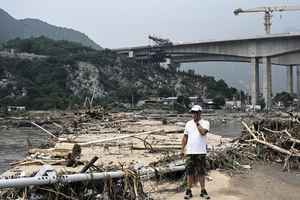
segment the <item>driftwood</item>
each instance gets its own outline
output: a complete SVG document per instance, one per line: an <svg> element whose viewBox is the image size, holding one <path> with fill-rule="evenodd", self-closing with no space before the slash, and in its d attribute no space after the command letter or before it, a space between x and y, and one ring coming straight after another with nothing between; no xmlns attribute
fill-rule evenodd
<svg viewBox="0 0 300 200"><path fill-rule="evenodd" d="M132 137L140 140L143 141L143 142L145 149L149 150L149 152L154 152L154 150L152 146L148 141L147 143L147 137L143 139L135 136L132 136ZM133 151L133 148L132 149Z"/></svg>
<svg viewBox="0 0 300 200"><path fill-rule="evenodd" d="M27 160L20 161L12 163L9 164L12 166L19 166L36 165L43 165L47 164L56 165L63 163L65 164L65 159L57 160L40 160L42 159L31 160L27 159Z"/></svg>
<svg viewBox="0 0 300 200"><path fill-rule="evenodd" d="M96 156L91 159L93 160L88 161L90 162L86 164L80 171L80 173L85 173L88 169L94 165L94 164L98 159L98 157Z"/></svg>
<svg viewBox="0 0 300 200"><path fill-rule="evenodd" d="M10 163L10 166L16 166L29 165L36 164L40 165L44 165L46 163L40 160L30 160L26 159L28 160L23 160L15 162Z"/></svg>
<svg viewBox="0 0 300 200"><path fill-rule="evenodd" d="M66 156L66 155L72 151L72 149L58 149L54 148L46 149L39 149L33 148L35 149L31 149L27 152L30 154L43 154L50 155L52 157L58 158L62 158Z"/></svg>
<svg viewBox="0 0 300 200"><path fill-rule="evenodd" d="M163 132L162 128L157 130L144 132L132 134L129 135L116 137L112 138L97 140L84 143L79 143L80 146L88 146L94 144L107 142L111 142L111 141L123 139L128 138L135 136L144 135L156 133Z"/></svg>
<svg viewBox="0 0 300 200"><path fill-rule="evenodd" d="M75 145L78 149L79 146L76 146L79 144L73 143L68 143L64 142L66 143L56 143L55 147L54 148L44 149L37 148L29 149L28 153L31 155L35 155L33 154L39 155L44 154L51 157L52 158L63 158L67 157L68 154L73 152ZM77 155L75 157L79 155L77 153Z"/></svg>
<svg viewBox="0 0 300 200"><path fill-rule="evenodd" d="M245 122L242 122L243 126L246 128L249 133L253 138L255 142L266 145L267 146L272 149L285 154L289 155L293 154L287 150L286 150L275 145L269 143L262 140L259 140L257 137L248 126Z"/></svg>
<svg viewBox="0 0 300 200"><path fill-rule="evenodd" d="M270 159L274 161L275 161L274 158L281 154L284 159L282 158L276 159L279 160L284 160L283 170L289 170L290 168L290 162L292 158L298 159L298 164L299 164L300 152L299 145L300 140L298 138L294 138L295 133L294 133L290 132L286 129L279 131L275 131L265 127L260 128L256 127L257 128L253 130L244 122L242 122L242 126L243 125L247 131L247 132L251 137L252 138L245 141L256 144L257 144L256 148L261 154L261 146L258 145L262 145L272 150L268 154ZM260 130L268 131L268 134L266 134ZM288 124L289 128L291 128L291 124ZM296 132L297 135L299 133L297 132ZM276 126L278 126L277 123ZM297 145L298 149L296 147Z"/></svg>
<svg viewBox="0 0 300 200"><path fill-rule="evenodd" d="M282 134L282 133L287 135L288 140L290 140L290 141L295 143L300 144L300 140L298 139L293 138L290 133L286 129L281 131L274 131L270 129L264 127L263 129L269 132L277 134Z"/></svg>
<svg viewBox="0 0 300 200"><path fill-rule="evenodd" d="M181 147L151 147L153 148L149 151L155 153L159 152L168 151L168 152L171 151L177 151L181 149ZM132 146L131 149L134 150L149 150L149 148L138 146Z"/></svg>
<svg viewBox="0 0 300 200"><path fill-rule="evenodd" d="M254 139L255 142L265 145L270 148L281 153L286 154L291 156L300 157L300 153L296 153L290 152L290 151L277 146L269 143L265 141L258 139L256 135L253 132L248 126L245 122L242 122L243 126L246 128L249 133Z"/></svg>

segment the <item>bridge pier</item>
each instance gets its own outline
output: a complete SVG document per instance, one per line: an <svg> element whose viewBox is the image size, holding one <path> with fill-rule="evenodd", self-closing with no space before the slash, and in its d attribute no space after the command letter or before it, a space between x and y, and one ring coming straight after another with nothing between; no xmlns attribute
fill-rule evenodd
<svg viewBox="0 0 300 200"><path fill-rule="evenodd" d="M258 58L252 57L251 60L251 82L250 86L251 90L251 104L253 105L253 109L257 103L259 94L260 93L259 78L259 63Z"/></svg>
<svg viewBox="0 0 300 200"><path fill-rule="evenodd" d="M299 99L300 95L300 66L296 66L296 76L297 80L296 78L297 84L297 95Z"/></svg>
<svg viewBox="0 0 300 200"><path fill-rule="evenodd" d="M173 71L178 71L176 70L180 68L180 63L176 62L175 62L170 58L166 58L165 62L159 64L166 69L169 69Z"/></svg>
<svg viewBox="0 0 300 200"><path fill-rule="evenodd" d="M293 94L293 66L291 65L287 67L287 87L288 93Z"/></svg>
<svg viewBox="0 0 300 200"><path fill-rule="evenodd" d="M272 80L271 61L270 57L264 57L262 58L263 68L263 95L266 106L265 108L266 110L270 110L272 106Z"/></svg>

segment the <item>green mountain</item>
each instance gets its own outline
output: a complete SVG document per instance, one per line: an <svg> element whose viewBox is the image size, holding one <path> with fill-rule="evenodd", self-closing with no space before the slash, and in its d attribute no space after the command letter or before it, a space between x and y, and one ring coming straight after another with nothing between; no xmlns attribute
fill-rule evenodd
<svg viewBox="0 0 300 200"><path fill-rule="evenodd" d="M12 39L19 38L23 39L33 37L37 37L44 36L51 39L56 40L63 40L80 43L85 46L100 50L101 48L99 45L92 41L89 37L82 33L71 29L60 27L54 26L40 20L36 19L24 19L18 20L9 15L7 12L0 8L0 22L1 26L0 33L0 42L5 42Z"/></svg>
<svg viewBox="0 0 300 200"><path fill-rule="evenodd" d="M63 109L76 104L82 105L86 97L91 97L94 93L94 99L96 103L112 102L118 102L129 103L155 96L200 96L205 94L208 98L221 97L231 97L237 93L237 90L229 87L223 80L216 81L213 77L195 75L193 71L185 72L177 72L170 69L166 69L157 64L140 64L131 59L118 57L115 53L109 50L103 50L99 51L70 42L64 41L54 41L44 37L21 40L17 39L7 42L0 53L0 105L24 105L31 109L49 109L56 108ZM15 49L14 53L5 52L5 49Z"/></svg>

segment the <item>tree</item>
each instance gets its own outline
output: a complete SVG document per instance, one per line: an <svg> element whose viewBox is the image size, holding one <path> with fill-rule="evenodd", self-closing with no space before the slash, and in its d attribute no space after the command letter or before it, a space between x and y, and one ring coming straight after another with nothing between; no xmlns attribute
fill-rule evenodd
<svg viewBox="0 0 300 200"><path fill-rule="evenodd" d="M282 93L277 93L273 100L275 101L273 102L282 102L285 107L286 107L290 106L293 102L293 98L294 99L292 95L286 92L280 92Z"/></svg>
<svg viewBox="0 0 300 200"><path fill-rule="evenodd" d="M187 111L186 107L183 105L179 103L175 102L174 105L174 109L179 113L183 113Z"/></svg>
<svg viewBox="0 0 300 200"><path fill-rule="evenodd" d="M261 106L261 110L263 110L266 106L266 104L264 98L260 97L257 101L257 105L260 105Z"/></svg>
<svg viewBox="0 0 300 200"><path fill-rule="evenodd" d="M131 103L135 104L139 101L142 96L139 92L138 90L139 89L134 86L123 86L119 87L115 94L118 100L119 100L126 103Z"/></svg>
<svg viewBox="0 0 300 200"><path fill-rule="evenodd" d="M158 96L163 97L170 97L174 95L175 94L175 90L172 88L166 86L162 86L164 87L158 89Z"/></svg>
<svg viewBox="0 0 300 200"><path fill-rule="evenodd" d="M214 98L213 97L213 102L218 106L224 106L225 104L225 98L222 96L218 96Z"/></svg>
<svg viewBox="0 0 300 200"><path fill-rule="evenodd" d="M185 96L178 96L177 101L177 103L183 106L187 109L189 108L191 102L189 98Z"/></svg>
<svg viewBox="0 0 300 200"><path fill-rule="evenodd" d="M195 70L191 69L189 69L188 72L188 74L194 76L195 74Z"/></svg>

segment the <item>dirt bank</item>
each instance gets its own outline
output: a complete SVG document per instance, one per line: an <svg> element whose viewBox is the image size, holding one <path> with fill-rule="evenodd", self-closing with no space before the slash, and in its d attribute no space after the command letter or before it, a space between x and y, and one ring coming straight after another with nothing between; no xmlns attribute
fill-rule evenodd
<svg viewBox="0 0 300 200"><path fill-rule="evenodd" d="M300 171L286 172L282 172L280 166L272 164L273 165L265 165L261 163L258 163L254 165L253 169L243 174L236 174L231 176L227 173L215 170L210 172L210 176L213 180L207 183L207 187L212 199L223 200L288 200L300 200ZM172 183L166 183L158 186L159 189L155 192L155 199L163 199L182 200L185 193L177 191L179 183ZM200 192L199 188L194 188L193 191L194 195L193 199L197 199Z"/></svg>

